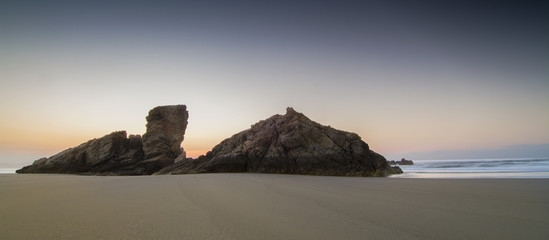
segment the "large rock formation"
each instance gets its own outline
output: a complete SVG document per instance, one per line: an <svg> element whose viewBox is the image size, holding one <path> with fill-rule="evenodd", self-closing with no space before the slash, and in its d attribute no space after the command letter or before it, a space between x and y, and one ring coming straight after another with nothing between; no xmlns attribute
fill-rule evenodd
<svg viewBox="0 0 549 240"><path fill-rule="evenodd" d="M31 165L18 170L17 173L65 173L107 175L140 175L151 174L172 163L182 151L180 147L187 124L188 113L184 104L174 106L165 106L157 107L150 111L147 120L147 131L142 139L139 135L132 135L128 138L125 131L115 132L98 139L94 139L73 148L68 149L48 158L43 158L36 161Z"/></svg>
<svg viewBox="0 0 549 240"><path fill-rule="evenodd" d="M128 138L125 131L118 131L97 139L93 139L74 148L70 148L48 158L44 158L37 160L31 165L18 170L17 173L76 173L99 174L117 174L130 175L151 174L146 164L139 164L143 159L142 141L140 135L132 135Z"/></svg>
<svg viewBox="0 0 549 240"><path fill-rule="evenodd" d="M250 172L325 175L354 176L383 176L396 173L388 164L384 157L370 150L368 146L357 134L334 129L328 126L324 126L312 121L302 114L288 108L285 115L276 115L255 124L249 129L239 133L223 141L204 156L194 159L185 159L177 162L161 170L156 174L176 174L226 172Z"/></svg>
<svg viewBox="0 0 549 240"><path fill-rule="evenodd" d="M17 173L63 173L109 175L185 174L186 173L233 172L251 172L326 175L361 176L383 176L396 173L382 156L370 150L368 145L356 134L337 130L312 121L302 114L288 107L286 115L275 115L254 125L248 130L239 133L215 146L211 151L197 159L187 159L180 145L183 139L187 125L188 113L184 104L173 106L163 106L152 109L147 117L147 131L142 138L138 135L127 136L125 131L115 132L100 138L91 140L76 147L68 149L51 157L39 159L31 165L18 170Z"/></svg>
<svg viewBox="0 0 549 240"><path fill-rule="evenodd" d="M176 158L183 153L180 145L183 140L188 121L188 113L185 105L176 105L174 106L165 106L157 107L149 111L149 115L146 117L147 123L147 131L143 136L143 148L145 155L145 161L152 161L161 163L167 165L173 163Z"/></svg>

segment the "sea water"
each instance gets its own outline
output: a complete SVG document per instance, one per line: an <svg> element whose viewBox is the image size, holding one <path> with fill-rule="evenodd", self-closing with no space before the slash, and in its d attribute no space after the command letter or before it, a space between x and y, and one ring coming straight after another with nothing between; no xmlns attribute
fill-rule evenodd
<svg viewBox="0 0 549 240"><path fill-rule="evenodd" d="M0 174L14 174L17 169L15 168L0 168Z"/></svg>
<svg viewBox="0 0 549 240"><path fill-rule="evenodd" d="M549 178L549 158L523 158L519 159L474 159L452 160L413 160L414 165L402 165L400 166L404 173L390 176L396 178Z"/></svg>
<svg viewBox="0 0 549 240"><path fill-rule="evenodd" d="M453 160L413 160L414 165L402 165L400 166L404 173L390 176L394 178L549 178L549 158L523 158L521 159L475 159ZM0 170L0 174L15 174L15 168L4 168Z"/></svg>

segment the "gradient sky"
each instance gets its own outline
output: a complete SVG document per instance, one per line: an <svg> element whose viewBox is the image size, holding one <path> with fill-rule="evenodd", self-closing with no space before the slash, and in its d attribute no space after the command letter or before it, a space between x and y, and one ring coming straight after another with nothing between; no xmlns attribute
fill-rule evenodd
<svg viewBox="0 0 549 240"><path fill-rule="evenodd" d="M116 130L125 130L133 134L145 133L145 120L148 110L158 105L187 104L190 116L184 147L192 157L204 153L222 140L271 115L284 113L287 106L291 106L319 123L359 134L374 150L383 154L445 150L494 148L517 144L549 144L549 5L546 1L232 1L32 1L2 1L0 12L0 152L5 156L49 155Z"/></svg>

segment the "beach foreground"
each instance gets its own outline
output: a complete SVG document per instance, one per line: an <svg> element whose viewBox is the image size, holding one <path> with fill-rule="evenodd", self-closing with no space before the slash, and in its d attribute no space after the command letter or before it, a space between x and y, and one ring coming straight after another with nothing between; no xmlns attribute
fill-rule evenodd
<svg viewBox="0 0 549 240"><path fill-rule="evenodd" d="M0 175L0 238L5 239L549 239L549 179L409 179L307 176L266 174L211 174L122 177L107 177L64 175Z"/></svg>

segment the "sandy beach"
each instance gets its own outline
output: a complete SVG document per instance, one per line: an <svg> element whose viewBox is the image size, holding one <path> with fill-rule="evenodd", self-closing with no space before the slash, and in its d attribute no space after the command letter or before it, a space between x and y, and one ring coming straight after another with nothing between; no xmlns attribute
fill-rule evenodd
<svg viewBox="0 0 549 240"><path fill-rule="evenodd" d="M0 174L0 238L5 239L549 239L549 179L408 179L304 176L265 174L209 174L164 176L112 177L30 174L26 175Z"/></svg>

